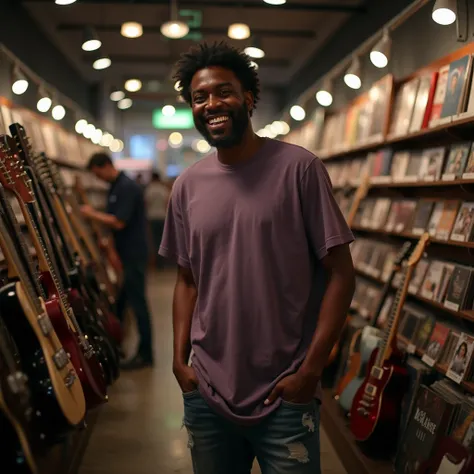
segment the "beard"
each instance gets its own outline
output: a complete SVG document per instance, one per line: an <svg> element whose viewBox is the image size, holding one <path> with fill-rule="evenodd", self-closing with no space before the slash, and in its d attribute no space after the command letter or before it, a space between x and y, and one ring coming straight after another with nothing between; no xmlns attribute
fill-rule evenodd
<svg viewBox="0 0 474 474"><path fill-rule="evenodd" d="M232 127L230 132L220 135L216 133L212 133L207 127L207 121L202 115L194 118L195 127L212 147L221 148L231 148L237 145L241 142L250 122L248 107L245 101L239 109L227 111Z"/></svg>

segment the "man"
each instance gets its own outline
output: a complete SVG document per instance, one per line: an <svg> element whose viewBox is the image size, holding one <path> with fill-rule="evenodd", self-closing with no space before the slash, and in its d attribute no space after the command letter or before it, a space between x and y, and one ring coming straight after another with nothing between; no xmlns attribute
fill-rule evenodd
<svg viewBox="0 0 474 474"><path fill-rule="evenodd" d="M188 432L195 474L249 474L256 456L264 474L316 474L320 472L319 447L319 382L327 357L341 330L354 292L354 271L348 245L353 237L333 197L329 177L322 163L313 155L300 147L258 137L253 132L250 119L259 99L259 81L248 57L223 43L210 46L204 44L181 56L174 79L180 81L183 97L191 105L196 128L217 151L188 168L176 181L171 195L160 254L177 260L178 270L173 309L174 341L173 371L183 392L185 412L184 422ZM192 366L187 365L192 348Z"/></svg>
<svg viewBox="0 0 474 474"><path fill-rule="evenodd" d="M91 157L87 168L100 179L111 184L109 192L106 212L99 211L88 205L82 206L81 210L84 216L97 221L111 228L113 233L116 249L123 266L123 285L117 300L117 315L123 322L123 316L127 303L131 306L136 319L140 338L139 348L135 357L122 365L122 369L137 369L153 365L152 339L150 317L146 296L145 279L148 255L147 244L146 221L143 191L140 185L115 168L111 159L107 154L97 153Z"/></svg>

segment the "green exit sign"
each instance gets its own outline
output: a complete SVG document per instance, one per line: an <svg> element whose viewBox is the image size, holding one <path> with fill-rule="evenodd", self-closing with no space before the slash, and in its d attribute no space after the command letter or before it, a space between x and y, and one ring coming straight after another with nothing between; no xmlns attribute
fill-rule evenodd
<svg viewBox="0 0 474 474"><path fill-rule="evenodd" d="M154 128L158 129L162 129L168 130L172 129L176 130L183 129L192 129L194 125L192 114L191 110L179 109L175 111L174 115L170 116L166 116L162 113L161 109L155 109L152 114L152 123Z"/></svg>

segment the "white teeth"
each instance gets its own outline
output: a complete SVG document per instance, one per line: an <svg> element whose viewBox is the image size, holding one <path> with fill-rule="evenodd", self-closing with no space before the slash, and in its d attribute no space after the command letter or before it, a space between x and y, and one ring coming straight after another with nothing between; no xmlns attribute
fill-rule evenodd
<svg viewBox="0 0 474 474"><path fill-rule="evenodd" d="M224 122L228 120L228 117L226 116L218 116L220 117L216 117L209 120L209 124L216 124Z"/></svg>

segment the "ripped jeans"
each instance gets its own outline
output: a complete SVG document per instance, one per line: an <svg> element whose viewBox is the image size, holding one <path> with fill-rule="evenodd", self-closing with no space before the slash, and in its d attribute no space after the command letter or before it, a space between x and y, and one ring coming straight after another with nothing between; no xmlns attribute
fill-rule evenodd
<svg viewBox="0 0 474 474"><path fill-rule="evenodd" d="M311 404L300 405L282 401L280 407L259 424L251 427L235 425L215 413L197 390L183 394L185 411L184 422L189 438L188 446L191 451L194 474L250 474L254 459L257 458L262 474L320 474L319 401L315 400Z"/></svg>

